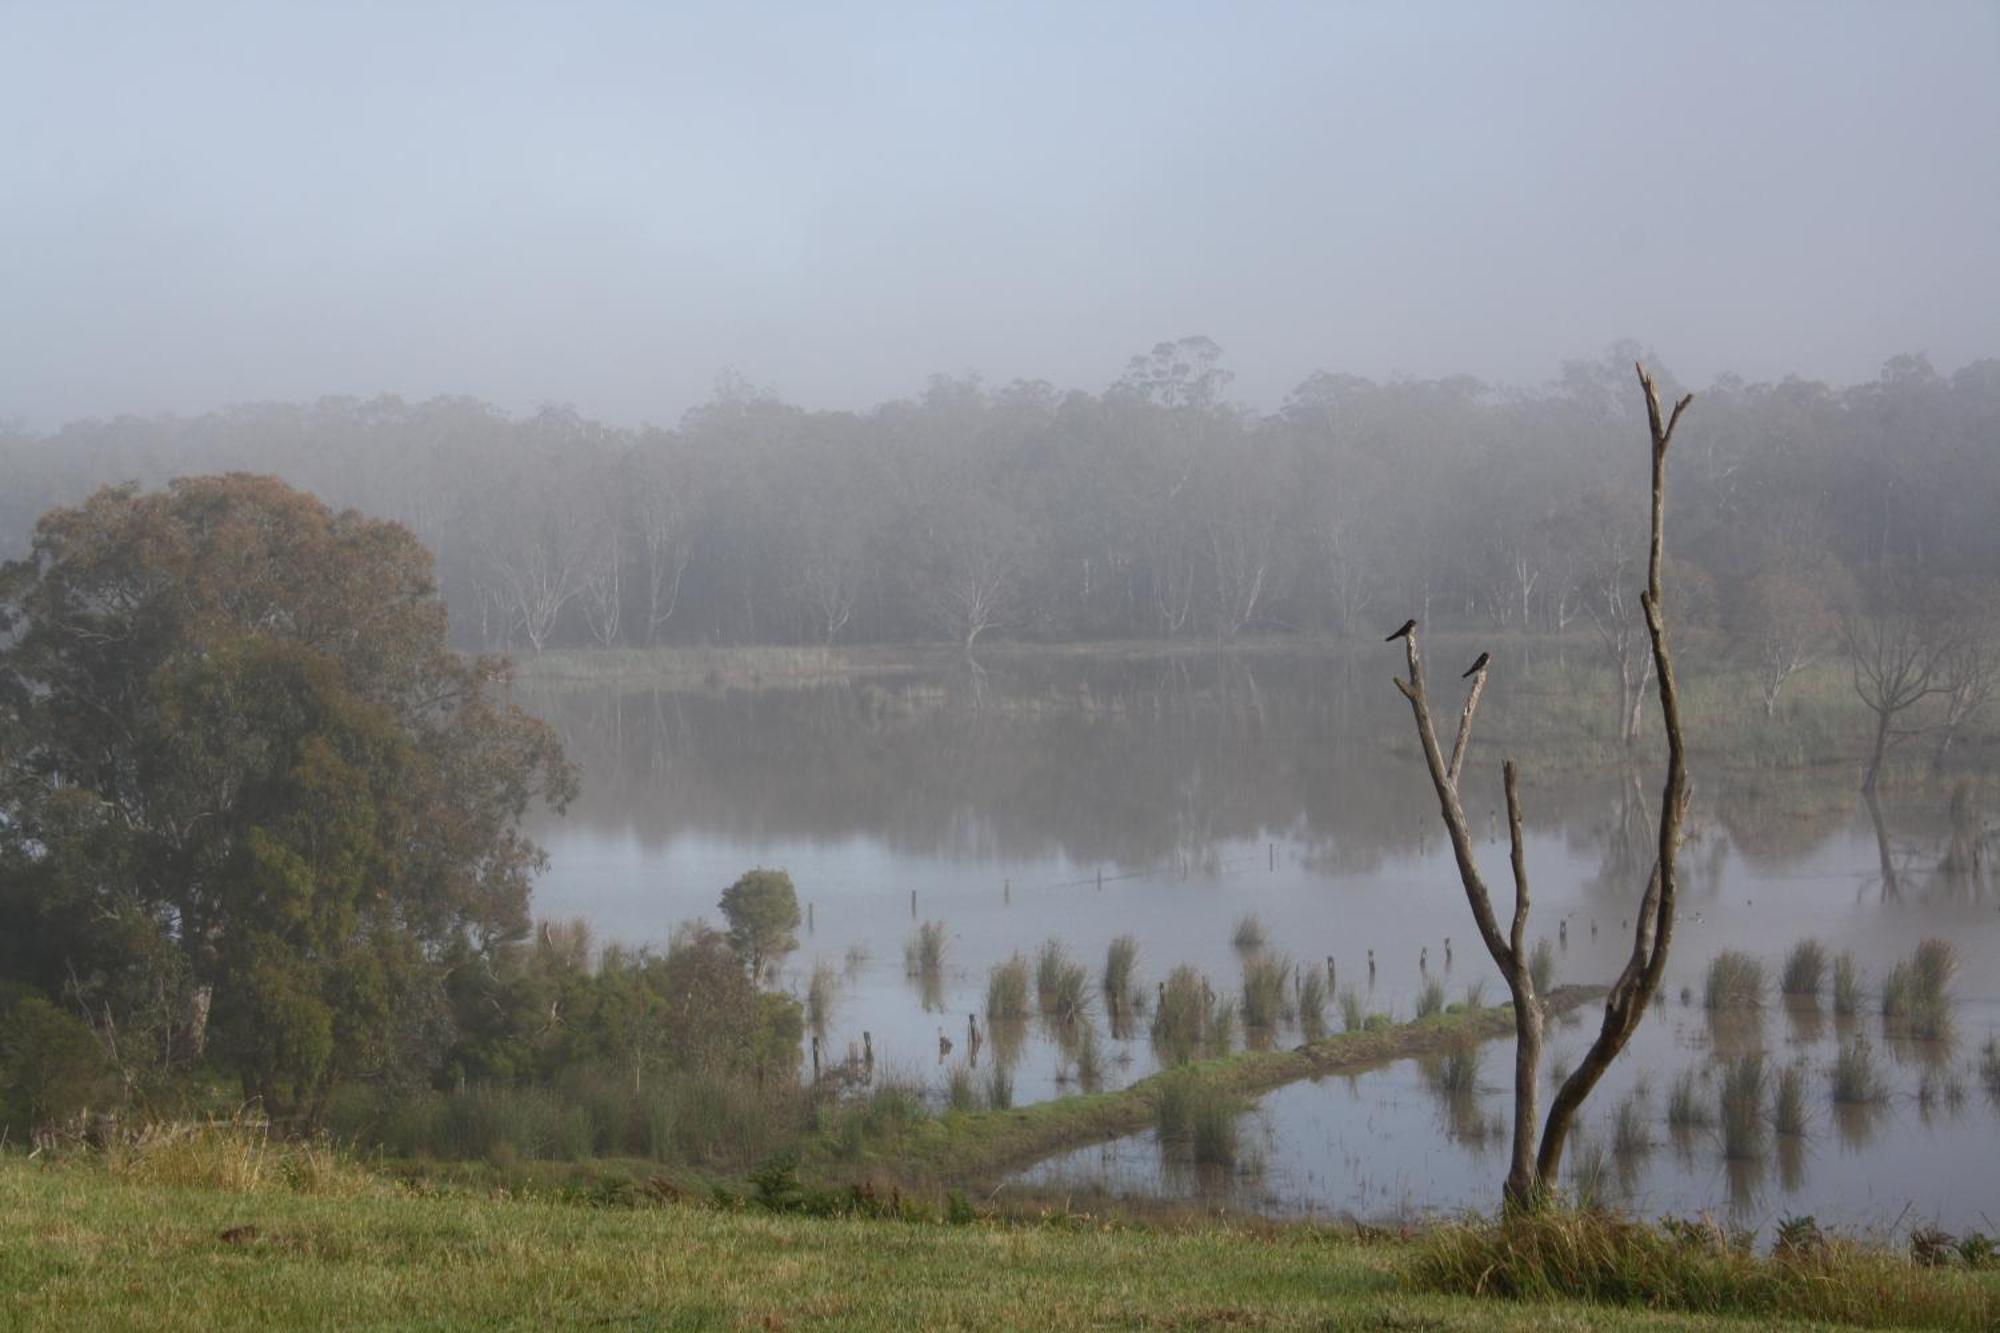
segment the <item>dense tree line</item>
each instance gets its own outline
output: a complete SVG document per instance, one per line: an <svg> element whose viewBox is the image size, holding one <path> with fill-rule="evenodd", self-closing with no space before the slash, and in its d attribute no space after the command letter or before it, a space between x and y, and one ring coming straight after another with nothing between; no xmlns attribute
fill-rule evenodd
<svg viewBox="0 0 2000 1333"><path fill-rule="evenodd" d="M36 515L104 483L238 469L274 472L336 504L403 521L433 551L460 645L531 652L556 646L1170 637L1357 632L1404 618L1536 634L1594 629L1643 695L1636 600L1641 497L1620 450L1640 426L1627 386L1630 348L1567 366L1551 385L1506 391L1466 378L1377 382L1328 372L1310 377L1270 416L1232 405L1219 349L1202 338L1155 347L1102 393L935 377L919 396L861 412L806 411L731 380L673 429L614 430L562 407L515 420L478 401L376 399L243 407L192 419L79 422L46 436L0 437L0 545L20 549ZM2000 361L1983 361L1943 376L1920 357L1897 357L1867 384L1717 382L1702 389L1702 416L1674 482L1681 619L1741 629L1771 693L1830 633L1834 615L1868 587L1979 589L2000 570Z"/></svg>

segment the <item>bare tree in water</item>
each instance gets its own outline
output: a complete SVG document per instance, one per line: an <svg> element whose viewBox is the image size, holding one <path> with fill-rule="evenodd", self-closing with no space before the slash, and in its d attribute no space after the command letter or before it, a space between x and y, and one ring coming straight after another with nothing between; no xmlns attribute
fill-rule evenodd
<svg viewBox="0 0 2000 1333"><path fill-rule="evenodd" d="M1567 1140L1581 1106L1630 1039L1660 983L1672 939L1679 882L1677 866L1688 788L1679 694L1665 623L1663 530L1666 455L1675 430L1693 395L1683 396L1665 416L1653 380L1642 365L1636 368L1647 406L1651 445L1651 520L1647 585L1639 599L1669 752L1657 826L1657 849L1635 921L1631 952L1606 997L1600 1033L1555 1094L1535 1143L1545 1011L1533 977L1527 933L1531 897L1516 765L1509 759L1503 766L1515 898L1511 919L1503 931L1474 855L1474 842L1459 790L1472 724L1490 669L1483 654L1473 672L1449 757L1440 747L1433 722L1415 623L1403 633L1409 677L1394 682L1409 703L1469 905L1481 937L1511 992L1516 1027L1515 1100L1511 1155L1503 1196L1508 1208L1539 1207L1558 1177Z"/></svg>

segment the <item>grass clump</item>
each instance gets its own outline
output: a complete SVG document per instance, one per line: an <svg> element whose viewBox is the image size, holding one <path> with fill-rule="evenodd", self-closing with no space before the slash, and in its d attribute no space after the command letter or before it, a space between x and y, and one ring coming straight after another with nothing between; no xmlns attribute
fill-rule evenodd
<svg viewBox="0 0 2000 1333"><path fill-rule="evenodd" d="M946 1105L949 1110L968 1114L979 1109L979 1093L973 1073L968 1066L960 1065L953 1068L949 1076L946 1091Z"/></svg>
<svg viewBox="0 0 2000 1333"><path fill-rule="evenodd" d="M1780 990L1786 996L1817 1001L1826 969L1826 955L1818 940L1809 938L1796 943L1787 956L1781 973Z"/></svg>
<svg viewBox="0 0 2000 1333"><path fill-rule="evenodd" d="M830 1022L840 983L840 975L829 960L821 959L815 962L808 983L806 998L806 1018L814 1035L824 1038Z"/></svg>
<svg viewBox="0 0 2000 1333"><path fill-rule="evenodd" d="M1268 1033L1293 1016L1289 985L1292 973L1292 962L1282 955L1258 953L1246 957L1243 962L1242 1017L1246 1028L1259 1033Z"/></svg>
<svg viewBox="0 0 2000 1333"><path fill-rule="evenodd" d="M1860 972L1852 953L1843 952L1835 959L1833 969L1833 1006L1836 1017L1851 1018L1859 1014L1862 1002Z"/></svg>
<svg viewBox="0 0 2000 1333"><path fill-rule="evenodd" d="M1654 1147L1653 1138L1643 1107L1635 1097L1626 1097L1618 1106L1614 1114L1612 1142L1614 1154L1619 1158L1632 1159L1642 1157Z"/></svg>
<svg viewBox="0 0 2000 1333"><path fill-rule="evenodd" d="M1805 1135L1807 1123L1806 1100L1806 1072L1803 1065L1794 1062L1780 1069L1774 1082L1772 1122L1777 1135L1796 1138Z"/></svg>
<svg viewBox="0 0 2000 1333"><path fill-rule="evenodd" d="M1895 964L1885 980L1880 1002L1881 1016L1886 1030L1923 1040L1941 1040L1949 1035L1953 1002L1951 986L1959 967L1956 952L1946 940L1930 939L1921 942L1911 959Z"/></svg>
<svg viewBox="0 0 2000 1333"><path fill-rule="evenodd" d="M1239 951L1247 953L1263 949L1267 943L1266 931L1261 921L1253 911L1239 918L1232 936L1232 944Z"/></svg>
<svg viewBox="0 0 2000 1333"><path fill-rule="evenodd" d="M990 971L985 1014L990 1021L1023 1021L1029 1016L1029 963L1017 952L1002 962L994 965Z"/></svg>
<svg viewBox="0 0 2000 1333"><path fill-rule="evenodd" d="M1309 1040L1317 1040L1324 1034L1327 997L1327 984L1323 972L1317 968L1307 968L1298 989L1297 1007L1302 1034Z"/></svg>
<svg viewBox="0 0 2000 1333"><path fill-rule="evenodd" d="M1980 1074L1981 1080L1990 1096L2000 1100L2000 1038L1988 1038L1982 1049L1980 1064Z"/></svg>
<svg viewBox="0 0 2000 1333"><path fill-rule="evenodd" d="M1130 1001L1137 989L1137 964L1139 948L1136 938L1130 935L1119 935L1108 944L1102 980L1102 989L1108 1004L1115 1010L1120 1009Z"/></svg>
<svg viewBox="0 0 2000 1333"><path fill-rule="evenodd" d="M1089 1000L1088 975L1083 965L1070 959L1061 941L1052 938L1044 944L1038 955L1035 973L1037 1003L1043 1017L1053 1022L1071 1023L1083 1015Z"/></svg>
<svg viewBox="0 0 2000 1333"><path fill-rule="evenodd" d="M1699 1095L1695 1073L1691 1070L1685 1070L1677 1076L1669 1094L1667 1108L1667 1121L1670 1127L1684 1132L1711 1127L1714 1119L1705 1099Z"/></svg>
<svg viewBox="0 0 2000 1333"><path fill-rule="evenodd" d="M1237 1161L1236 1104L1224 1091L1193 1075L1179 1075L1162 1080L1155 1104L1155 1127L1161 1144L1171 1151L1187 1153L1197 1166L1231 1168Z"/></svg>
<svg viewBox="0 0 2000 1333"><path fill-rule="evenodd" d="M220 1119L147 1123L129 1136L106 1147L104 1162L110 1174L136 1184L239 1193L278 1190L302 1194L344 1196L378 1191L383 1183L321 1139L272 1140L267 1122L247 1115Z"/></svg>
<svg viewBox="0 0 2000 1333"><path fill-rule="evenodd" d="M1733 1010L1759 1010L1762 1006L1763 984L1763 965L1751 955L1727 949L1711 960L1705 976L1704 989L1704 1007L1710 1011Z"/></svg>
<svg viewBox="0 0 2000 1333"><path fill-rule="evenodd" d="M1554 947L1547 938L1538 940L1530 956L1530 972L1536 994L1546 994L1553 986L1556 955Z"/></svg>
<svg viewBox="0 0 2000 1333"><path fill-rule="evenodd" d="M1217 1045L1218 1027L1224 1006L1217 1004L1205 978L1191 966L1183 964L1175 967L1159 988L1152 1019L1151 1036L1162 1061L1169 1064L1184 1064ZM1229 1004L1227 1018L1233 1030L1234 1007ZM1225 1048L1231 1034L1221 1034Z"/></svg>
<svg viewBox="0 0 2000 1333"><path fill-rule="evenodd" d="M1013 1101L1013 1083L1011 1075L1006 1066L996 1061L989 1072L986 1091L987 1107L996 1110L1012 1109Z"/></svg>
<svg viewBox="0 0 2000 1333"><path fill-rule="evenodd" d="M1580 1301L1597 1305L1739 1317L1764 1322L1782 1320L1872 1327L1991 1328L2000 1316L2000 1288L1971 1274L1927 1271L1895 1254L1831 1237L1766 1258L1727 1242L1712 1223L1670 1222L1655 1226L1598 1212L1547 1209L1488 1222L1440 1226L1420 1241L1410 1274L1413 1284L1430 1291L1541 1302Z"/></svg>
<svg viewBox="0 0 2000 1333"><path fill-rule="evenodd" d="M1467 1010L1476 1011L1483 1008L1487 982L1485 978L1478 978L1467 984L1464 994L1464 1005Z"/></svg>
<svg viewBox="0 0 2000 1333"><path fill-rule="evenodd" d="M906 975L913 977L936 977L941 975L945 962L948 940L945 924L940 921L924 921L905 943L905 959Z"/></svg>
<svg viewBox="0 0 2000 1333"><path fill-rule="evenodd" d="M1366 1023L1367 1013L1365 1003L1360 993L1351 986L1342 989L1339 996L1339 1005L1342 1022L1342 1030L1346 1032L1362 1031Z"/></svg>
<svg viewBox="0 0 2000 1333"><path fill-rule="evenodd" d="M1436 978L1427 978L1420 989L1416 1002L1415 1014L1418 1019L1430 1018L1443 1012L1446 1001L1444 982Z"/></svg>
<svg viewBox="0 0 2000 1333"><path fill-rule="evenodd" d="M1725 1066L1719 1094L1719 1106L1725 1156L1733 1160L1754 1161L1763 1159L1765 1145L1763 1106L1767 1080L1761 1053L1751 1052L1729 1061Z"/></svg>
<svg viewBox="0 0 2000 1333"><path fill-rule="evenodd" d="M1858 1038L1842 1045L1835 1059L1831 1074L1833 1100L1839 1104L1856 1105L1879 1102L1884 1097L1884 1084L1876 1066L1871 1048L1865 1039Z"/></svg>

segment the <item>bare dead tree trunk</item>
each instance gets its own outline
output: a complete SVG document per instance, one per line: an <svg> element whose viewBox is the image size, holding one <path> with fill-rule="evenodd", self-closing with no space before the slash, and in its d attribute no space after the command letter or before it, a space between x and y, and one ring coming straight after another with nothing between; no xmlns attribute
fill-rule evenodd
<svg viewBox="0 0 2000 1333"><path fill-rule="evenodd" d="M1416 629L1404 635L1409 679L1394 682L1410 705L1468 904L1482 939L1512 994L1517 1031L1515 1105L1512 1150L1502 1199L1508 1208L1533 1208L1545 1200L1559 1173L1565 1146L1578 1110L1633 1034L1659 984L1671 943L1678 888L1677 861L1688 790L1679 696L1663 611L1663 531L1666 453L1675 428L1692 398L1684 395L1664 421L1656 386L1642 365L1637 374L1647 400L1651 441L1652 507L1647 589L1640 599L1668 743L1667 773L1662 793L1656 857L1634 925L1634 940L1626 964L1607 994L1601 1031L1552 1101L1536 1148L1537 1094L1544 1021L1525 941L1530 899L1517 766L1510 760L1503 765L1514 895L1512 918L1503 936L1473 851L1474 843L1458 790L1473 719L1491 669L1483 664L1473 675L1450 757L1447 761L1436 740Z"/></svg>

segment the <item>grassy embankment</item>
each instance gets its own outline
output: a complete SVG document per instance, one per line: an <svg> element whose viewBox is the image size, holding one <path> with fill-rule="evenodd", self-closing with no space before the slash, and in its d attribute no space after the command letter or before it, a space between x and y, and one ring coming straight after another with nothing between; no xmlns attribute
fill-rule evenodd
<svg viewBox="0 0 2000 1333"><path fill-rule="evenodd" d="M1333 1034L1291 1049L1242 1050L1148 1077L1117 1091L1065 1097L1012 1109L949 1111L887 1126L871 1134L845 1134L840 1123L805 1143L800 1162L806 1175L833 1180L860 1172L916 1187L984 1182L1053 1154L1106 1141L1147 1129L1153 1122L1157 1100L1168 1079L1192 1081L1229 1098L1245 1101L1302 1079L1359 1073L1397 1060L1428 1055L1514 1032L1510 1005L1443 1013L1401 1025ZM1552 1017L1602 997L1602 986L1562 986L1543 1001Z"/></svg>
<svg viewBox="0 0 2000 1333"><path fill-rule="evenodd" d="M1653 1267L1632 1265L1626 1289L1596 1283L1597 1304L1530 1292L1527 1300L1447 1293L1469 1241L1454 1229L1430 1237L1385 1239L1339 1229L1232 1225L1132 1226L1061 1216L1033 1223L813 1217L678 1203L636 1208L589 1207L461 1191L415 1193L348 1165L302 1173L146 1171L109 1159L46 1165L0 1154L0 1327L103 1330L327 1327L528 1328L613 1325L647 1328L1348 1328L1453 1329L1837 1327L1841 1315L1874 1327L1989 1328L2000 1314L2000 1286L1986 1275L1919 1269L1892 1255L1861 1256L1856 1264L1801 1264L1710 1254L1683 1264L1667 1244ZM1560 1274L1572 1260L1568 1248L1545 1266Z"/></svg>

